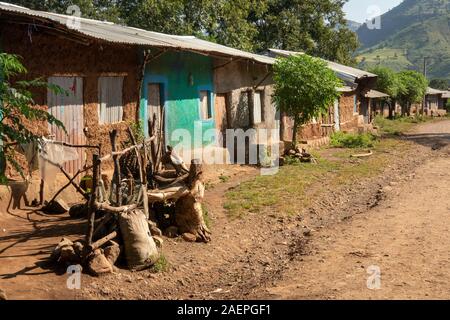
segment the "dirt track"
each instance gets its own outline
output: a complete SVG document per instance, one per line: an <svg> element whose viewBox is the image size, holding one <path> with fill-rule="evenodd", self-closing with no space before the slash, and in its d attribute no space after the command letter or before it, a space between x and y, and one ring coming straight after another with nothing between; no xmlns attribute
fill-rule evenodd
<svg viewBox="0 0 450 320"><path fill-rule="evenodd" d="M300 299L448 299L450 295L450 161L449 148L444 146L450 143L450 121L433 124L422 125L410 138L421 144L429 145L435 149L444 148L441 157L434 157L416 169L412 180L398 184L393 183L387 188L388 198L378 207L334 228L323 230L313 242L314 254L306 257L300 262L296 262L291 271L283 276L283 280L267 290L267 298ZM367 281L372 272L367 273L370 266L377 266L381 272L380 288L376 290L368 290Z"/></svg>
<svg viewBox="0 0 450 320"><path fill-rule="evenodd" d="M65 287L66 275L57 276L45 261L51 249L63 235L75 239L84 231L81 223L64 218L20 213L15 216L0 216L0 288L4 289L10 298L41 299L184 299L271 298L305 299L372 298L446 298L450 295L449 258L450 199L448 195L450 157L445 145L450 142L450 121L420 125L410 139L416 143L409 152L409 158L392 150L392 163L381 176L355 183L351 188L326 188L326 178L322 183L328 191L301 216L288 217L276 212L263 217L259 214L251 214L242 219L230 219L223 208L223 195L226 190L258 173L253 170L243 172L226 183L220 183L208 192L207 204L212 220L213 241L207 245L186 243L180 240L164 239L164 254L172 264L168 272L154 274L149 271L134 273L123 270L102 278L83 277L81 291L70 291ZM367 276L366 270L372 264L381 268L381 290L367 290ZM311 238L303 236L304 224L313 229ZM336 204L331 209L329 203Z"/></svg>

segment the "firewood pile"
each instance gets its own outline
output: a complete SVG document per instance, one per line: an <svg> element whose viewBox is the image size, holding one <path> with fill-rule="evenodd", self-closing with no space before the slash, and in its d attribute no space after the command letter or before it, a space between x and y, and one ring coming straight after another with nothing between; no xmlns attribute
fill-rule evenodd
<svg viewBox="0 0 450 320"><path fill-rule="evenodd" d="M162 140L162 131L150 127L150 137L138 145L130 127L128 133L131 144L119 151L117 145L117 131L113 130L110 135L112 153L100 158L100 152L93 155L92 165L82 171L92 171L92 181L89 188L84 189L74 181L81 172L72 177L68 177L69 182L63 189L72 184L83 195L86 201L71 207L68 213L74 218L87 218L87 230L85 238L74 242L64 238L56 247L50 257L56 262L65 265L81 264L86 272L96 276L106 273L112 272L121 257L125 257L128 267L132 270L140 270L152 266L159 258L159 251L163 243L162 235L173 237L181 236L185 241L196 242L209 242L211 234L205 223L201 203L204 196L205 187L202 181L202 165L200 160L192 160L189 168L169 145L163 152ZM110 183L102 171L102 167L108 160L114 163L114 173ZM46 206L53 206L59 200L55 197L63 190L59 190L53 199Z"/></svg>
<svg viewBox="0 0 450 320"><path fill-rule="evenodd" d="M291 149L286 152L285 153L284 159L288 158L298 160L299 162L306 163L317 163L317 160L309 153L304 149L302 148L297 147L292 149Z"/></svg>

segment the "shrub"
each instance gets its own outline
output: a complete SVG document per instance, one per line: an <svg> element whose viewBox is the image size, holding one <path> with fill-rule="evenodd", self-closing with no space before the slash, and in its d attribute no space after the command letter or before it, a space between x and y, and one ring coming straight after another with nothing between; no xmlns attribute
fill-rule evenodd
<svg viewBox="0 0 450 320"><path fill-rule="evenodd" d="M372 134L368 133L362 134L358 134L338 132L331 135L331 144L333 147L344 148L366 148L373 147L375 142L377 138Z"/></svg>

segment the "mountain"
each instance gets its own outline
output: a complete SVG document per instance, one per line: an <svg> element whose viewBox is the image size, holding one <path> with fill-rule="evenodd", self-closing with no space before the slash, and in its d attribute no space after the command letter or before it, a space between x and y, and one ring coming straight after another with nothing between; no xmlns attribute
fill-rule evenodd
<svg viewBox="0 0 450 320"><path fill-rule="evenodd" d="M347 26L351 31L355 32L363 25L360 23L355 21L349 20L347 20Z"/></svg>
<svg viewBox="0 0 450 320"><path fill-rule="evenodd" d="M357 54L357 60L361 68L368 68L378 64L390 67L396 70L411 69L422 71L425 57L427 64L427 70L429 78L450 78L450 0L404 0L400 5L379 17L381 29L373 29L364 24L356 31L362 45Z"/></svg>

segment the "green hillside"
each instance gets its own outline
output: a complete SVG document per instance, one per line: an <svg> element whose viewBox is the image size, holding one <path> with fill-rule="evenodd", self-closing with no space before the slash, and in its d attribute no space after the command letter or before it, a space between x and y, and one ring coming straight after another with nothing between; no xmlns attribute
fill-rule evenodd
<svg viewBox="0 0 450 320"><path fill-rule="evenodd" d="M369 68L375 65L381 65L390 67L396 70L410 69L423 70L424 57L427 57L427 65L429 78L442 77L450 79L450 0L405 0L402 4L382 16L381 21L382 26L381 30L368 30L365 25L358 29L358 35L363 46L358 52L357 59L361 68Z"/></svg>

